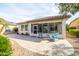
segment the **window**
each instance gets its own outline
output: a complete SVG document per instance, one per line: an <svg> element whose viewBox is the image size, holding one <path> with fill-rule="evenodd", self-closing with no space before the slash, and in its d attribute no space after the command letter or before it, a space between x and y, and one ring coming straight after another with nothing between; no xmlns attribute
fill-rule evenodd
<svg viewBox="0 0 79 59"><path fill-rule="evenodd" d="M25 31L27 31L28 25L25 25Z"/></svg>
<svg viewBox="0 0 79 59"><path fill-rule="evenodd" d="M48 33L48 28L49 30L48 25L48 24L43 24L43 33Z"/></svg>
<svg viewBox="0 0 79 59"><path fill-rule="evenodd" d="M24 25L21 25L21 29L23 32L24 28Z"/></svg>
<svg viewBox="0 0 79 59"><path fill-rule="evenodd" d="M58 32L58 23L55 23L54 27L56 32Z"/></svg>
<svg viewBox="0 0 79 59"><path fill-rule="evenodd" d="M33 25L33 33L36 34L37 34L38 30L38 25Z"/></svg>
<svg viewBox="0 0 79 59"><path fill-rule="evenodd" d="M49 24L49 31L50 33L54 32L55 28L54 27L54 23L50 23L52 24Z"/></svg>
<svg viewBox="0 0 79 59"><path fill-rule="evenodd" d="M42 33L42 24L39 24L38 27L38 32L41 33Z"/></svg>
<svg viewBox="0 0 79 59"><path fill-rule="evenodd" d="M58 32L58 24L56 23L50 23L49 26L49 31L50 33L54 32Z"/></svg>
<svg viewBox="0 0 79 59"><path fill-rule="evenodd" d="M34 26L34 29L37 30L37 26Z"/></svg>

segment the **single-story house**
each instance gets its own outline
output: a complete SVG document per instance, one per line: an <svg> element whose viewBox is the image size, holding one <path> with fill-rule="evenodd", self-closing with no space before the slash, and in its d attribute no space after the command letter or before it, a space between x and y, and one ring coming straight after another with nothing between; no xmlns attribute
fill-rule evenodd
<svg viewBox="0 0 79 59"><path fill-rule="evenodd" d="M69 27L74 28L79 28L79 18L76 18L76 19L72 21L69 25Z"/></svg>
<svg viewBox="0 0 79 59"><path fill-rule="evenodd" d="M54 32L57 32L61 34L64 39L66 36L66 26L65 22L70 16L65 15L63 16L50 16L36 19L33 19L25 22L17 23L18 27L18 33L20 34L24 34L28 33L30 36L34 36L38 37L42 36L43 37L49 37L50 34Z"/></svg>

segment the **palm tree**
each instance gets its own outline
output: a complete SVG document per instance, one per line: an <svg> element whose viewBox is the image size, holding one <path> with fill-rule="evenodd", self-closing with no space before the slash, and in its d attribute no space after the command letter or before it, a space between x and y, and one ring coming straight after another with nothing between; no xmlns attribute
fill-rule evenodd
<svg viewBox="0 0 79 59"><path fill-rule="evenodd" d="M0 30L0 34L4 34L2 33L3 29L8 27L8 23L2 18L0 18L0 23L2 26Z"/></svg>

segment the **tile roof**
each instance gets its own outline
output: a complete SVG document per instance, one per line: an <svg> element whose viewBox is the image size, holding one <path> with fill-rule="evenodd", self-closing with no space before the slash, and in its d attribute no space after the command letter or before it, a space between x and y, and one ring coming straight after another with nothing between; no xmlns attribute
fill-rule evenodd
<svg viewBox="0 0 79 59"><path fill-rule="evenodd" d="M25 22L17 23L20 24L26 23L35 22L44 21L55 20L63 19L71 17L68 15L64 15L62 16L50 16L41 18L33 19Z"/></svg>

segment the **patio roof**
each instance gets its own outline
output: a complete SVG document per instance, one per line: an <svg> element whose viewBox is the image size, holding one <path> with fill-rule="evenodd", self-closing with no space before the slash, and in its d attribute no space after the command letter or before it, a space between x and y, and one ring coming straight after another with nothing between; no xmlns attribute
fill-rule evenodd
<svg viewBox="0 0 79 59"><path fill-rule="evenodd" d="M45 21L54 20L60 20L61 19L62 20L66 18L69 18L71 16L69 15L65 15L61 16L51 16L45 17L34 19L28 21L17 23L18 24L28 23L33 22Z"/></svg>

